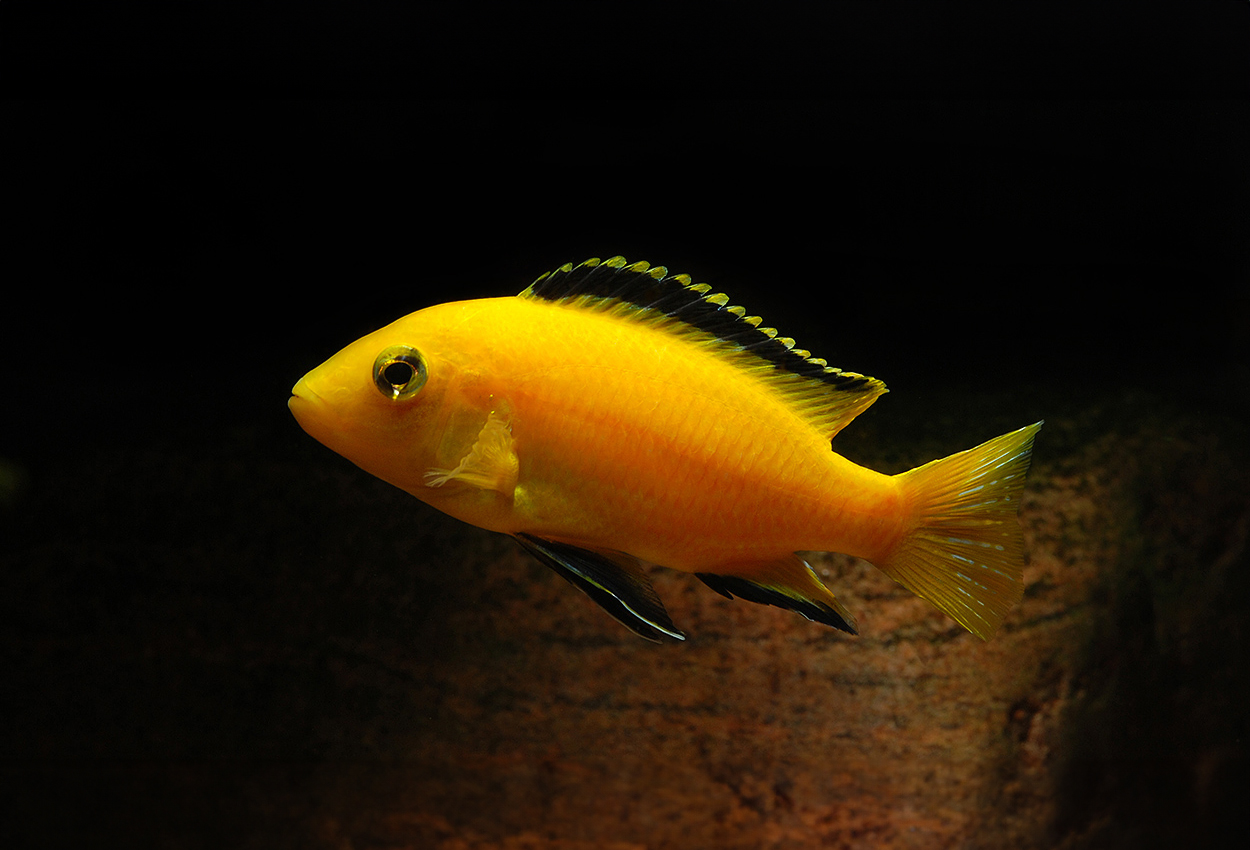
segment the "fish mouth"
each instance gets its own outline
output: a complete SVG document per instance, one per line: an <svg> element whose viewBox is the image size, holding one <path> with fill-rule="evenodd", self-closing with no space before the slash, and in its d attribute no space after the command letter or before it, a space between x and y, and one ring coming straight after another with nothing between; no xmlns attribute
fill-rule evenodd
<svg viewBox="0 0 1250 850"><path fill-rule="evenodd" d="M308 431L310 424L324 417L325 403L321 397L308 386L305 378L301 378L291 389L291 394L288 400L288 408L304 430Z"/></svg>
<svg viewBox="0 0 1250 850"><path fill-rule="evenodd" d="M292 406L297 402L305 402L317 397L315 393L308 387L305 379L301 378L290 390L290 397L288 401L288 406Z"/></svg>

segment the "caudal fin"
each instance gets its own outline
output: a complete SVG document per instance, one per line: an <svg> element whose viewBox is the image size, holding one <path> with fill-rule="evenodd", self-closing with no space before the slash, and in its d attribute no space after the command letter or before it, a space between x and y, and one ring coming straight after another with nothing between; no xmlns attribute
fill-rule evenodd
<svg viewBox="0 0 1250 850"><path fill-rule="evenodd" d="M972 449L921 466L899 476L910 491L915 510L913 526L879 568L896 581L942 610L978 637L988 640L997 630L1009 609L1021 598L1023 590L1023 539L1017 515L1034 439L1042 421L994 439Z"/></svg>

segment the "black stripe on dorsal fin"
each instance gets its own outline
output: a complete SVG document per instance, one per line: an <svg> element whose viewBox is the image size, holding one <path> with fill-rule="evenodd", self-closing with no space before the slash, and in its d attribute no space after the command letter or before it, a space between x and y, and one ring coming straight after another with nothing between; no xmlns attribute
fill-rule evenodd
<svg viewBox="0 0 1250 850"><path fill-rule="evenodd" d="M713 292L709 284L695 284L687 274L669 275L666 266L652 266L646 261L630 263L618 255L605 261L593 257L575 266L571 262L543 275L518 296L523 298L597 306L601 309L633 309L642 317L672 321L712 336L729 350L771 365L776 370L820 383L825 393L833 391L837 397L820 399L788 388L798 406L817 419L831 437L886 390L884 384L875 378L829 366L826 361L796 347L794 339L778 336L775 328L761 327L761 317L747 315L745 308L730 305L727 295Z"/></svg>

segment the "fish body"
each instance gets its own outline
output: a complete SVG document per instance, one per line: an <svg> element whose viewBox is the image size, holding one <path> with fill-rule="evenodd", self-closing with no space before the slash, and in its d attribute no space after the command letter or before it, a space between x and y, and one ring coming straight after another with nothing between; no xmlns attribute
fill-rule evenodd
<svg viewBox="0 0 1250 850"><path fill-rule="evenodd" d="M854 633L856 621L795 552L837 551L867 559L986 639L1021 593L1022 541L1015 511L1038 424L903 475L887 476L853 463L830 449L831 438L886 390L880 380L830 367L688 277L619 258L563 266L516 296L442 304L418 311L358 340L301 379L292 391L290 408L305 431L366 470L460 520L513 537L643 637L679 636L639 562L690 572L724 595L792 608L810 618Z"/></svg>

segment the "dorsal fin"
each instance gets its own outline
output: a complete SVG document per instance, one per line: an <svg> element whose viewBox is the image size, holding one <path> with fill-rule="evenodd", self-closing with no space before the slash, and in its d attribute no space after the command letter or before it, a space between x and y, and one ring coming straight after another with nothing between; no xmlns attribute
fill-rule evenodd
<svg viewBox="0 0 1250 850"><path fill-rule="evenodd" d="M831 438L887 389L880 380L829 366L826 361L796 347L793 339L778 336L776 329L761 326L761 317L747 315L745 308L729 305L728 295L712 292L709 284L695 284L687 274L669 275L667 268L642 261L630 263L618 255L605 261L593 257L575 266L571 262L541 276L517 297L578 305L582 308L627 314L678 333L684 329L728 356L736 364L767 375L792 405Z"/></svg>

